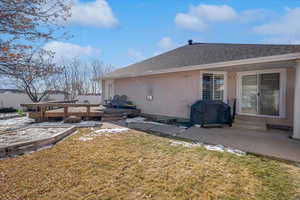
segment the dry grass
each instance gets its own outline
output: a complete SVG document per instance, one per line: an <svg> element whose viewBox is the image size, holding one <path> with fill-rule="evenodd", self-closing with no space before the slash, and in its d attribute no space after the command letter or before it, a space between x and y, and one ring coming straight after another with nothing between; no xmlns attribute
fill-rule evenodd
<svg viewBox="0 0 300 200"><path fill-rule="evenodd" d="M0 161L0 199L10 200L17 199L61 199L65 200L94 199L205 199L265 199L270 200L295 199L299 198L300 178L300 169L283 163L253 156L236 156L231 154L208 151L202 148L195 148L175 147L170 145L170 140L135 131L114 135L110 137L104 136L97 137L93 140L84 142L77 139L88 133L91 129L82 129L80 133L56 145L55 147L18 158Z"/></svg>

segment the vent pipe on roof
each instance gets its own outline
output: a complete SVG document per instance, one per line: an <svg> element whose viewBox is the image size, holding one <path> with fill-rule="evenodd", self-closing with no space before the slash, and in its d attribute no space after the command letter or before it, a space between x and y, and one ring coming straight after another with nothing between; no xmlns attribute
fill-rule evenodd
<svg viewBox="0 0 300 200"><path fill-rule="evenodd" d="M191 45L193 45L193 40L188 40L188 44Z"/></svg>

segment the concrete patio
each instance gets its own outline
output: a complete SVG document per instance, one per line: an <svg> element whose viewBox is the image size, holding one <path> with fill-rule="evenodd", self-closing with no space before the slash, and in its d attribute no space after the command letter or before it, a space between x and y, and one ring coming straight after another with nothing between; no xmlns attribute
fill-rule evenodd
<svg viewBox="0 0 300 200"><path fill-rule="evenodd" d="M300 162L300 141L289 138L290 133L285 131L272 130L266 131L259 131L243 129L233 128L213 128L209 129L193 127L188 129L183 133L179 135L179 137L193 139L191 140L210 144L219 144L233 148L235 148L246 152L275 158L290 161Z"/></svg>
<svg viewBox="0 0 300 200"><path fill-rule="evenodd" d="M291 132L275 130L261 131L233 128L208 128L192 127L187 129L185 128L172 125L149 123L143 123L139 122L127 123L124 122L123 125L133 129L154 133L163 136L175 137L179 139L189 140L195 142L216 145L220 144L224 146L241 150L248 153L266 156L278 159L300 163L300 141L288 138Z"/></svg>

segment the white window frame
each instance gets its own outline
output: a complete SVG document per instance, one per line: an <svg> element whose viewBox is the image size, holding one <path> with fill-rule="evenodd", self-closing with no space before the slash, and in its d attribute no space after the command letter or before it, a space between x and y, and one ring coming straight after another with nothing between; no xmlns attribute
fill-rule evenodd
<svg viewBox="0 0 300 200"><path fill-rule="evenodd" d="M242 72L238 72L237 75L237 114L240 115L253 116L271 118L285 118L286 116L286 94L287 86L286 88L287 76L287 70L284 68L278 68L280 69L260 70L248 71ZM242 113L241 110L241 104L242 86L241 88L242 82L242 76L249 75L254 75L265 74L267 73L279 73L280 75L280 93L279 91L280 96L279 101L279 116L266 115L256 114Z"/></svg>
<svg viewBox="0 0 300 200"><path fill-rule="evenodd" d="M227 72L221 71L200 71L200 92L199 96L202 101L203 99L203 74L207 74L220 75L224 75L224 89L223 102L226 103L227 103L227 81L228 83L227 78L228 80L227 76ZM213 92L213 97L214 95L214 91ZM213 79L213 85L214 83L214 81ZM214 85L213 86L213 90L214 89Z"/></svg>

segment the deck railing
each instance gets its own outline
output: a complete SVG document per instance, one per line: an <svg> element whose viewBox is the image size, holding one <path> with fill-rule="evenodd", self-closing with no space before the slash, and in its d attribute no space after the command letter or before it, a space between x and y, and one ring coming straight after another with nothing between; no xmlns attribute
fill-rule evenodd
<svg viewBox="0 0 300 200"><path fill-rule="evenodd" d="M68 113L69 107L86 107L86 117L89 117L91 112L91 107L98 107L102 104L98 104L80 103L74 103L78 101L74 101L74 99L72 102L70 101L69 100L67 104L66 101L46 102L33 103L25 104L21 104L22 107L25 107L30 110L35 110L35 114L39 113L38 117L36 117L38 121L42 121L46 119L46 112L57 108L64 108L63 118L65 119L68 117Z"/></svg>

